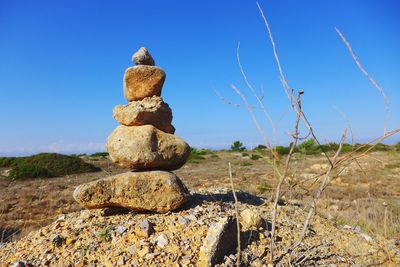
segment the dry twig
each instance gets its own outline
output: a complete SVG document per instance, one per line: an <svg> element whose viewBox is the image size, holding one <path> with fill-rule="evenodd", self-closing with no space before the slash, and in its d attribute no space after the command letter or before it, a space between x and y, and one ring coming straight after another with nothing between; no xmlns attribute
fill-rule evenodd
<svg viewBox="0 0 400 267"><path fill-rule="evenodd" d="M229 169L229 174L231 186L231 188L235 203L235 212L237 227L237 244L238 242L237 249L237 267L240 267L241 257L241 251L240 232L240 223L239 219L238 200L235 192L232 174L231 164L230 162L228 163Z"/></svg>
<svg viewBox="0 0 400 267"><path fill-rule="evenodd" d="M390 115L390 108L389 101L382 87L378 85L378 84L372 77L365 69L362 65L358 58L355 54L351 46L339 29L335 27L335 29L338 34L348 49L348 50L356 64L361 71L368 79L371 83L379 92L381 94L384 101L386 112L384 123L384 133L388 132L387 131L387 126Z"/></svg>
<svg viewBox="0 0 400 267"><path fill-rule="evenodd" d="M280 198L282 185L288 175L290 162L296 146L298 141L299 131L299 125L301 113L298 112L296 118L295 127L293 137L294 141L293 141L288 155L286 159L284 170L277 185L276 189L274 202L272 215L272 219L271 224L272 224L271 231L270 254L270 261L273 262L274 256L275 234L276 224L277 210L278 202ZM297 101L298 110L301 111L301 95L299 92L298 96Z"/></svg>

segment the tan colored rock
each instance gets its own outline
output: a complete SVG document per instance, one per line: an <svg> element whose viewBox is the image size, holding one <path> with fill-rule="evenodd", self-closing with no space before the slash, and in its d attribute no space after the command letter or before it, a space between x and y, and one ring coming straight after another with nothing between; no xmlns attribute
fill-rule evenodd
<svg viewBox="0 0 400 267"><path fill-rule="evenodd" d="M189 192L178 177L173 173L162 171L150 171L148 172L129 172L101 179L78 186L75 190L73 194L74 199L81 205L86 208L122 207L137 211L152 211L161 213L165 213L176 209L186 202L189 196Z"/></svg>
<svg viewBox="0 0 400 267"><path fill-rule="evenodd" d="M256 210L248 209L244 209L240 214L240 223L243 229L243 230L256 229L262 225L262 219L260 215Z"/></svg>
<svg viewBox="0 0 400 267"><path fill-rule="evenodd" d="M175 132L175 128L171 125L172 117L173 119L171 108L158 96L154 96L145 98L139 101L133 101L128 104L123 106L121 105L116 106L113 111L113 116L120 124L128 126L138 126L150 124L163 131L167 133L173 134Z"/></svg>
<svg viewBox="0 0 400 267"><path fill-rule="evenodd" d="M147 97L155 96L160 96L163 84L165 80L166 76L165 72L160 68L155 66L139 65L137 66L131 67L126 70L123 80L124 80L124 94L125 98L129 101L134 101L141 100Z"/></svg>
<svg viewBox="0 0 400 267"><path fill-rule="evenodd" d="M147 49L145 47L141 47L132 57L132 62L136 64L137 65L147 65L154 66L155 64L154 60Z"/></svg>
<svg viewBox="0 0 400 267"><path fill-rule="evenodd" d="M166 133L158 129L151 125L137 126L128 126L120 125L112 132L107 141L107 149L111 160L123 167L141 170L157 169L162 170L172 170L177 169L184 165L190 153L190 148L188 144L180 138L174 135Z"/></svg>
<svg viewBox="0 0 400 267"><path fill-rule="evenodd" d="M200 249L198 262L197 262L196 266L203 267L211 267L222 262L224 257L234 252L234 251L237 246L237 241L236 237L237 233L236 220L231 216L227 217L224 217L214 224L210 226L206 236Z"/></svg>

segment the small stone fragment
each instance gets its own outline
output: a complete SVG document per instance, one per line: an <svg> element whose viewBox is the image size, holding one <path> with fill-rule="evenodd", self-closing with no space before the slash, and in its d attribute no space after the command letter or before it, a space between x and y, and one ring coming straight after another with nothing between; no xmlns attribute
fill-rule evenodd
<svg viewBox="0 0 400 267"><path fill-rule="evenodd" d="M136 253L136 250L134 245L130 246L127 248L127 250L128 252L133 255Z"/></svg>
<svg viewBox="0 0 400 267"><path fill-rule="evenodd" d="M130 67L125 71L124 80L124 94L125 98L129 101L134 101L141 100L147 97L157 96L161 96L162 87L164 83L166 76L165 72L160 68L155 66L139 65L138 66Z"/></svg>
<svg viewBox="0 0 400 267"><path fill-rule="evenodd" d="M226 255L228 255L233 252L234 252L237 246L237 242L236 238L237 232L236 220L231 216L222 219L210 227L207 233L207 235L200 250L199 258L197 266L204 267L209 267L214 266L222 261Z"/></svg>
<svg viewBox="0 0 400 267"><path fill-rule="evenodd" d="M117 266L121 266L125 264L125 257L121 255L118 260L117 262Z"/></svg>
<svg viewBox="0 0 400 267"><path fill-rule="evenodd" d="M167 236L163 233L161 234L160 234L156 240L157 245L162 248L164 248L169 242Z"/></svg>
<svg viewBox="0 0 400 267"><path fill-rule="evenodd" d="M154 232L153 224L146 219L143 219L135 228L135 232L138 236L143 237L147 237L151 236Z"/></svg>
<svg viewBox="0 0 400 267"><path fill-rule="evenodd" d="M118 226L115 228L115 232L121 235L122 234L127 230L127 228L123 226Z"/></svg>
<svg viewBox="0 0 400 267"><path fill-rule="evenodd" d="M256 229L262 225L262 219L260 215L257 211L250 209L244 209L240 214L240 223L243 228L243 230Z"/></svg>
<svg viewBox="0 0 400 267"><path fill-rule="evenodd" d="M182 216L179 216L178 218L178 222L182 225L187 225L189 222L190 221L186 218Z"/></svg>
<svg viewBox="0 0 400 267"><path fill-rule="evenodd" d="M137 65L145 65L154 66L155 64L154 60L147 49L145 47L141 47L132 57L132 62L136 64Z"/></svg>

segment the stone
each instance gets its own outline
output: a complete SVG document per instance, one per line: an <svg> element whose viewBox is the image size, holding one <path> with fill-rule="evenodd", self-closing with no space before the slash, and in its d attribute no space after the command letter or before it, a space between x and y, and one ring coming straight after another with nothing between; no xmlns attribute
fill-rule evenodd
<svg viewBox="0 0 400 267"><path fill-rule="evenodd" d="M75 190L73 194L74 199L82 206L88 209L110 207L121 207L130 209L136 211L150 211L164 213L177 209L188 200L189 194L187 189L176 175L172 173L163 171L150 171L148 172L128 172L113 176L101 179L78 186Z"/></svg>
<svg viewBox="0 0 400 267"><path fill-rule="evenodd" d="M145 65L154 66L155 64L154 60L147 49L145 47L141 47L137 52L136 51L132 57L132 62L137 65Z"/></svg>
<svg viewBox="0 0 400 267"><path fill-rule="evenodd" d="M147 237L151 236L154 232L153 224L146 219L143 219L139 224L135 226L135 233L140 237Z"/></svg>
<svg viewBox="0 0 400 267"><path fill-rule="evenodd" d="M160 96L161 92L166 76L165 72L160 68L155 66L139 65L140 66L129 67L125 72L124 79L124 94L125 98L129 101L134 101L141 100L147 97L155 96Z"/></svg>
<svg viewBox="0 0 400 267"><path fill-rule="evenodd" d="M157 245L161 248L164 248L169 242L167 236L163 233L161 234L160 234L156 240Z"/></svg>
<svg viewBox="0 0 400 267"><path fill-rule="evenodd" d="M157 96L147 97L142 100L137 101L133 101L128 104L123 106L121 105L116 106L113 111L113 117L121 124L127 126L131 126L152 125L162 131L172 134L175 132L175 128L171 124L173 116L169 105L164 102L161 97Z"/></svg>
<svg viewBox="0 0 400 267"><path fill-rule="evenodd" d="M228 216L223 218L216 223L210 226L206 236L200 249L199 257L198 262L196 266L203 267L209 267L214 266L222 261L223 261L224 257L234 252L237 247L237 231L236 220L232 216Z"/></svg>
<svg viewBox="0 0 400 267"><path fill-rule="evenodd" d="M111 160L119 165L123 167L139 170L149 170L153 169L162 170L172 170L177 169L184 165L190 153L190 148L188 144L180 138L174 135L166 133L158 129L151 125L137 126L129 126L120 125L114 130L108 138L106 146Z"/></svg>
<svg viewBox="0 0 400 267"><path fill-rule="evenodd" d="M256 229L262 225L262 219L260 215L257 211L250 209L244 209L240 214L240 223L243 228L243 230Z"/></svg>
<svg viewBox="0 0 400 267"><path fill-rule="evenodd" d="M121 235L122 234L126 231L127 231L127 228L124 226L117 226L115 229L115 231L116 233Z"/></svg>
<svg viewBox="0 0 400 267"><path fill-rule="evenodd" d="M364 233L360 233L358 234L368 242L373 242L373 238L370 236Z"/></svg>
<svg viewBox="0 0 400 267"><path fill-rule="evenodd" d="M178 222L182 225L187 225L189 222L190 221L186 218L182 216L179 216L178 218Z"/></svg>
<svg viewBox="0 0 400 267"><path fill-rule="evenodd" d="M118 260L117 262L117 266L123 266L125 263L125 257L121 255Z"/></svg>

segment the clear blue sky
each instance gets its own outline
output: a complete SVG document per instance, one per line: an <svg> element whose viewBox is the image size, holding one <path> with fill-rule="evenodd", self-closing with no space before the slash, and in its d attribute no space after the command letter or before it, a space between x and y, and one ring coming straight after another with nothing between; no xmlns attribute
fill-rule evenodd
<svg viewBox="0 0 400 267"><path fill-rule="evenodd" d="M131 54L142 46L146 46L154 56L156 63L166 71L167 77L163 90L163 97L173 110L176 133L194 147L224 148L238 139L250 147L263 142L246 111L223 103L216 94L215 90L234 102L241 103L229 86L231 82L246 91L236 60L236 46L240 40L242 62L251 80L257 88L264 87L266 104L275 120L282 118L279 125L277 140L279 144L288 144L287 132L292 130L293 117L278 78L278 73L264 25L254 1L121 1L39 1L12 1L0 0L0 155L21 155L44 151L54 151L67 153L98 151L103 150L106 138L117 125L112 116L113 106L126 103L122 90L122 79L125 69L131 65ZM338 27L347 38L364 66L383 88L390 99L392 112L389 128L400 127L400 2L392 0L358 0L325 1L272 0L260 2L270 22L287 79L292 87L304 90L303 106L321 141L338 141L346 124L334 107L345 113L352 124L356 141L363 142L383 133L384 106L382 98L358 69L334 29ZM400 140L398 136L388 141L393 142ZM270 135L268 124L263 124Z"/></svg>

